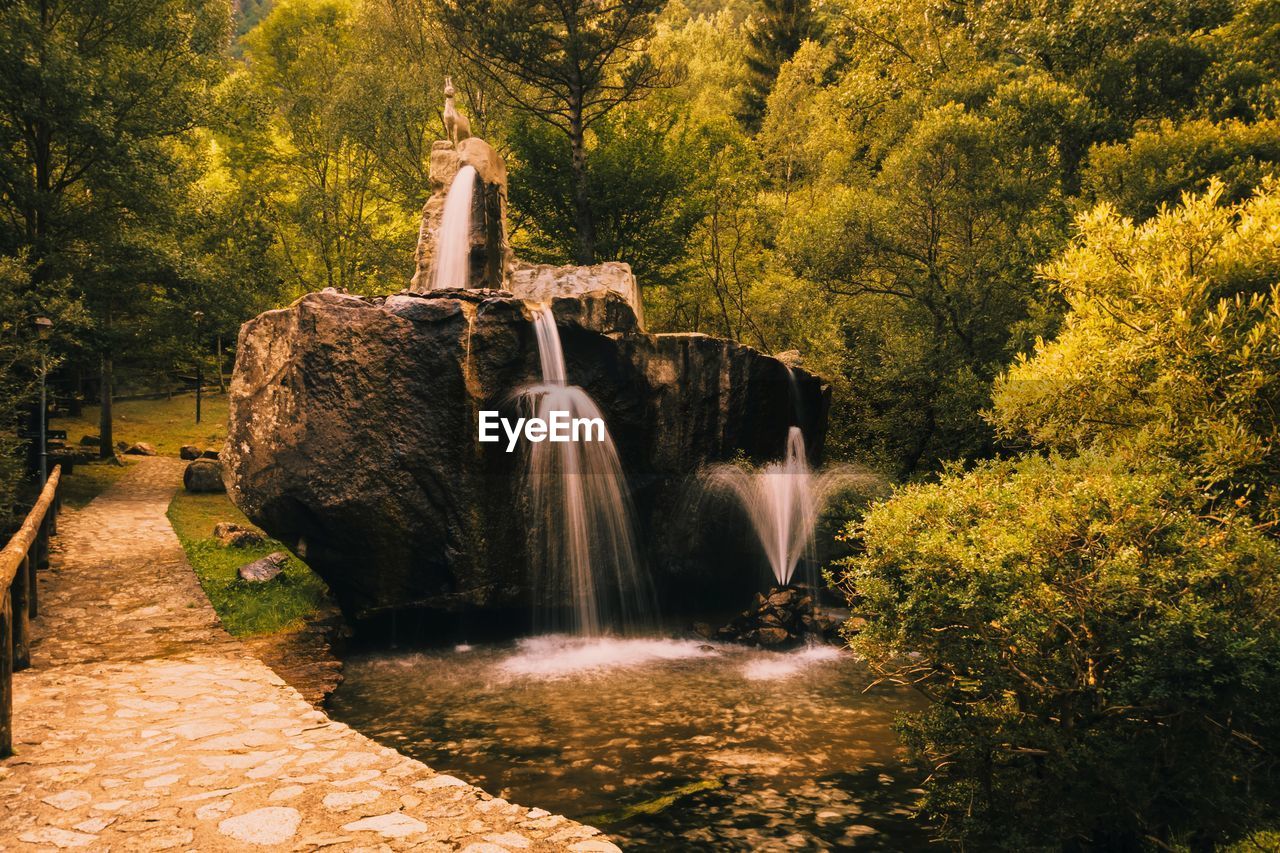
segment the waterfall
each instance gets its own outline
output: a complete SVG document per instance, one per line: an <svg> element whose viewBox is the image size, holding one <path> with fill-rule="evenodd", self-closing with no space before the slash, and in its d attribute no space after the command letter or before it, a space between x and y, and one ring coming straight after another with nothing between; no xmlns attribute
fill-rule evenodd
<svg viewBox="0 0 1280 853"><path fill-rule="evenodd" d="M432 289L467 288L470 282L470 239L473 198L477 174L475 166L465 165L459 169L450 186L444 205L434 258L434 271L431 285Z"/></svg>
<svg viewBox="0 0 1280 853"><path fill-rule="evenodd" d="M651 615L653 594L637 553L633 521L634 513L614 443L606 429L602 441L532 442L528 460L528 487L532 514L530 547L538 585L553 602L571 601L575 633L597 637L611 625L625 629L640 624ZM538 306L534 319L544 384L527 388L521 398L530 413L547 420L553 410L567 412L571 418L603 418L601 411L585 390L567 384L565 361L555 320L549 306Z"/></svg>

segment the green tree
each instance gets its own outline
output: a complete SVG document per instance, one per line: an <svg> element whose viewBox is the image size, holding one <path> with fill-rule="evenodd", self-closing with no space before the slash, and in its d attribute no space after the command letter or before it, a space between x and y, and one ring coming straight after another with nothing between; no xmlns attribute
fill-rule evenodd
<svg viewBox="0 0 1280 853"><path fill-rule="evenodd" d="M1253 197L1235 205L1223 205L1220 184L1138 226L1103 204L1080 220L1077 243L1042 271L1071 307L1059 336L1038 343L1032 356L1020 358L996 384L991 420L1006 439L1066 451L1098 445L1185 468L1223 511L1241 505L1269 526L1280 521L1280 243L1280 188L1271 180Z"/></svg>
<svg viewBox="0 0 1280 853"><path fill-rule="evenodd" d="M1054 84L1034 78L1007 83L979 110L952 103L927 111L885 158L878 173L861 186L833 187L811 205L799 205L784 229L784 248L798 272L831 293L855 301L864 315L857 338L880 347L880 352L863 351L862 358L882 366L859 371L873 386L856 389L890 413L886 436L867 435L867 446L882 445L899 475L937 468L939 461L988 454L993 443L979 416L992 381L1019 345L1018 328L1031 321L1040 295L1032 274L1036 263L1049 257L1066 229L1067 214L1062 191L1059 122L1071 122L1075 101Z"/></svg>
<svg viewBox="0 0 1280 853"><path fill-rule="evenodd" d="M598 260L597 225L605 211L594 209L588 146L589 133L618 106L642 99L651 90L664 84L663 71L644 50L653 34L656 16L665 4L660 0L620 0L606 5L590 0L559 2L527 2L523 0L440 0L437 13L473 66L483 70L518 110L562 133L568 145L575 241L574 261L588 265Z"/></svg>
<svg viewBox="0 0 1280 853"><path fill-rule="evenodd" d="M821 33L820 23L810 0L761 0L748 21L747 29L748 45L746 60L749 71L748 84L739 113L740 118L749 130L758 130L764 114L766 101L782 66L795 55L805 40L818 40Z"/></svg>
<svg viewBox="0 0 1280 853"><path fill-rule="evenodd" d="M0 422L6 426L0 433L0 538L6 537L20 503L22 479L25 472L25 459L20 450L21 443L12 427L33 407L38 408L37 390L41 367L51 370L58 365L60 353L65 352L68 343L84 331L87 319L65 280L47 282L38 290L32 287L32 269L25 257L0 257ZM53 333L48 340L40 340L33 322L39 316L54 321Z"/></svg>
<svg viewBox="0 0 1280 853"><path fill-rule="evenodd" d="M989 59L1030 65L1081 91L1098 110L1098 141L1122 138L1142 119L1180 118L1196 110L1201 96L1201 86L1210 74L1215 58L1214 44L1207 37L1210 31L1230 21L1237 5L1229 0L1185 4L1174 0L997 0L979 5L967 23L982 54Z"/></svg>
<svg viewBox="0 0 1280 853"><path fill-rule="evenodd" d="M594 228L595 260L626 260L646 285L664 286L680 280L686 263L690 233L701 216L698 198L694 192L694 169L686 150L686 138L640 114L619 112L596 125L588 165L591 209L596 212ZM564 263L573 260L579 241L570 153L553 130L527 120L516 122L508 137L517 167L512 173L510 194L520 251L535 260Z"/></svg>
<svg viewBox="0 0 1280 853"><path fill-rule="evenodd" d="M174 224L174 203L188 174L181 161L182 139L205 118L211 84L222 75L232 20L228 3L197 0L104 0L94 3L44 0L4 4L0 13L0 86L7 94L0 102L0 239L6 252L27 251L35 287L69 275L96 322L88 350L98 356L101 368L103 453L110 452L112 360L123 343L145 348L166 343L122 334L119 326L126 314L146 326L153 303L145 296L154 283L140 278L153 273L169 280L180 273L181 261L174 254L156 250Z"/></svg>
<svg viewBox="0 0 1280 853"><path fill-rule="evenodd" d="M230 130L246 140L235 148L244 157L231 161L240 181L260 185L276 225L276 245L294 288L335 287L358 292L399 276L410 266L413 226L410 210L390 200L378 157L368 144L368 106L358 70L364 52L354 3L349 0L292 0L277 5L266 19L246 37L247 77L239 125Z"/></svg>

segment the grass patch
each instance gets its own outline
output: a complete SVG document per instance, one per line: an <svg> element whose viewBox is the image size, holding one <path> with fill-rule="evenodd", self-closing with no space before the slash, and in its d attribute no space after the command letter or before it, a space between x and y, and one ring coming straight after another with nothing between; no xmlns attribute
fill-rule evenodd
<svg viewBox="0 0 1280 853"><path fill-rule="evenodd" d="M63 506L75 509L83 507L126 474L133 463L128 461L122 466L109 462L79 463L75 464L70 475L65 475L60 479L59 492Z"/></svg>
<svg viewBox="0 0 1280 853"><path fill-rule="evenodd" d="M128 443L145 442L153 444L161 455L177 456L181 445L193 444L205 449L220 447L225 439L228 408L226 396L212 395L206 391L202 401L202 420L198 426L194 420L195 399L193 393L154 400L136 400L116 402L113 406L114 421L113 428L115 441ZM76 445L83 435L99 435L99 406L85 406L81 417L52 418L49 424L50 429L66 430L69 445Z"/></svg>
<svg viewBox="0 0 1280 853"><path fill-rule="evenodd" d="M281 543L271 540L261 546L248 548L224 547L212 535L213 525L224 520L249 526L251 524L224 494L195 494L179 491L170 504L167 515L205 592L226 629L235 636L248 636L274 633L296 627L325 603L327 587L302 561L291 555L281 573L270 582L251 584L239 578L237 571L240 566L275 551L287 551Z"/></svg>

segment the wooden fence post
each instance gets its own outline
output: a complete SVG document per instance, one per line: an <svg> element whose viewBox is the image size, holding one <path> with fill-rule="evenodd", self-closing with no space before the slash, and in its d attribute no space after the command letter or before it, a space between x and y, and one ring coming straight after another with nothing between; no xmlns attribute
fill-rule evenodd
<svg viewBox="0 0 1280 853"><path fill-rule="evenodd" d="M17 533L0 550L0 759L13 754L13 673L31 665L31 644L30 619L37 615L37 569L47 568L50 556L50 537L56 534L57 492L61 477L61 466L55 466L40 496Z"/></svg>
<svg viewBox="0 0 1280 853"><path fill-rule="evenodd" d="M11 586L11 599L12 668L14 672L28 668L30 663L29 589L31 578L30 566L31 559L29 554L20 565Z"/></svg>
<svg viewBox="0 0 1280 853"><path fill-rule="evenodd" d="M7 757L13 754L12 717L13 710L12 673L12 628L9 595L1 595L0 600L0 757Z"/></svg>
<svg viewBox="0 0 1280 853"><path fill-rule="evenodd" d="M25 562L25 566L28 578L27 595L27 614L29 618L35 618L39 615L38 610L37 565L38 564L28 556Z"/></svg>
<svg viewBox="0 0 1280 853"><path fill-rule="evenodd" d="M41 523L38 528L36 539L35 550L38 569L43 570L48 568L49 564L49 542L47 518L41 520Z"/></svg>

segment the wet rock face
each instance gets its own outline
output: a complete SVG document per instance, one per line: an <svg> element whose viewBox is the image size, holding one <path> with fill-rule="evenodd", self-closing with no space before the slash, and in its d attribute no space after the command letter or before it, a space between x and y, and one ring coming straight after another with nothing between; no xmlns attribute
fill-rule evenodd
<svg viewBox="0 0 1280 853"><path fill-rule="evenodd" d="M257 525L298 552L326 580L349 615L407 606L454 612L528 607L534 595L525 573L528 524L523 497L523 453L476 440L479 410L496 410L515 418L513 391L541 379L530 306L502 291L437 291L366 299L329 292L309 294L288 308L265 313L242 327L231 390L229 436L221 456L231 497ZM692 561L676 533L688 476L703 464L741 456L760 461L778 457L797 409L815 455L820 451L829 391L818 379L798 370L791 378L783 364L752 349L701 335L643 334L624 298L599 291L553 301L571 383L584 387L604 413L637 504L640 531L659 589L687 589L693 576L713 587L718 570L743 581L739 566Z"/></svg>
<svg viewBox="0 0 1280 853"><path fill-rule="evenodd" d="M518 260L509 271L505 287L519 298L537 301L548 301L557 296L576 296L600 290L608 290L621 296L632 309L643 327L641 297L637 281L628 263L608 262L590 266L534 264Z"/></svg>

